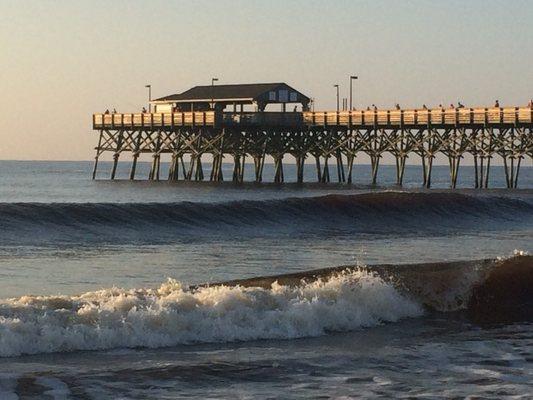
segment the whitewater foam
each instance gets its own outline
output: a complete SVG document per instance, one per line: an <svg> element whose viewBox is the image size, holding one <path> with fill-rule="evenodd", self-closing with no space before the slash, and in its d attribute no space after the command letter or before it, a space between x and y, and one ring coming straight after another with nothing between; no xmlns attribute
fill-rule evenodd
<svg viewBox="0 0 533 400"><path fill-rule="evenodd" d="M268 289L236 286L219 286L203 287L191 290L179 282L170 279L158 289L127 289L112 288L83 294L79 296L28 296L0 301L0 356L14 356L25 354L134 347L160 347L194 343L239 341L259 339L286 339L321 335L331 331L346 331L396 321L402 318L420 316L423 312L422 306L400 294L392 285L385 282L375 274L364 270L343 271L335 276L296 286L283 286L275 282Z"/></svg>

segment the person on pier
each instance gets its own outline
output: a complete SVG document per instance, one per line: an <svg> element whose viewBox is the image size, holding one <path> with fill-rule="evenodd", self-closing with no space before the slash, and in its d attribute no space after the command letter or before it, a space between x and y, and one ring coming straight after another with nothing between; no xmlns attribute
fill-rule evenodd
<svg viewBox="0 0 533 400"><path fill-rule="evenodd" d="M465 106L460 102L458 102L458 104L457 108L465 108Z"/></svg>
<svg viewBox="0 0 533 400"><path fill-rule="evenodd" d="M494 106L496 108L500 108L499 100L496 100Z"/></svg>
<svg viewBox="0 0 533 400"><path fill-rule="evenodd" d="M455 107L453 103L451 103L450 106L451 109L455 109Z"/></svg>
<svg viewBox="0 0 533 400"><path fill-rule="evenodd" d="M427 106L424 104L423 103L423 108L422 106L423 110L428 110Z"/></svg>
<svg viewBox="0 0 533 400"><path fill-rule="evenodd" d="M400 110L401 108L399 104L400 103L396 103L396 107L395 105L396 110Z"/></svg>
<svg viewBox="0 0 533 400"><path fill-rule="evenodd" d="M378 110L376 105L374 104L372 104L372 107L374 111L377 111Z"/></svg>
<svg viewBox="0 0 533 400"><path fill-rule="evenodd" d="M105 114L110 114L110 113L109 109L106 109L104 113Z"/></svg>
<svg viewBox="0 0 533 400"><path fill-rule="evenodd" d="M147 113L147 109L144 107L143 106L142 111L143 115L145 113Z"/></svg>
<svg viewBox="0 0 533 400"><path fill-rule="evenodd" d="M117 114L117 112L116 108L113 108L113 109L112 113L115 114Z"/></svg>

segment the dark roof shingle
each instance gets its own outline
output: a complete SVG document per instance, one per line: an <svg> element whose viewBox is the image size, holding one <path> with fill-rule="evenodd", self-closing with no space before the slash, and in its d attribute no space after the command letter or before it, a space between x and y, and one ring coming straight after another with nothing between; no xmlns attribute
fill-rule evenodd
<svg viewBox="0 0 533 400"><path fill-rule="evenodd" d="M182 93L167 96L156 99L155 101L169 101L204 100L213 98L217 100L232 99L253 99L268 91L274 90L281 86L289 86L284 83L257 83L255 84L237 84L208 86L196 86Z"/></svg>

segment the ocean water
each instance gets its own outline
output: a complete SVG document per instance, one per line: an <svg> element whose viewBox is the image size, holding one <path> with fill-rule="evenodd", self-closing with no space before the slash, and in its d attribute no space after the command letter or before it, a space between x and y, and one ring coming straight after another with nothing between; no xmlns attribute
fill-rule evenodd
<svg viewBox="0 0 533 400"><path fill-rule="evenodd" d="M99 180L91 181L91 162L25 162L1 161L0 170L0 399L293 398L530 398L533 391L533 313L528 291L520 301L521 318L481 324L467 305L487 276L481 259L503 259L533 251L533 169L528 160L520 172L519 190L506 190L502 167L491 168L490 190L473 190L473 167L461 167L458 190L449 190L448 166L435 167L432 190L421 189L421 168L408 165L403 188L394 186L395 170L393 166L381 166L378 187L369 186L370 166L358 164L354 169L355 185L315 184L312 165L306 169L306 184L275 184L127 181L128 163L120 164L117 181L107 181L110 163L101 162ZM216 285L217 282L301 272L343 265L360 268L291 286L275 283L265 285ZM364 265L442 263L446 271L439 276L440 287L430 283L437 272L401 267L379 274ZM419 278L416 291L411 281L401 286L397 281L407 273ZM139 164L139 178L147 176L148 163ZM285 178L295 177L294 166L285 165ZM273 167L266 165L265 182L272 181ZM464 270L452 262L459 260L470 261ZM224 176L231 176L231 165L225 165ZM529 276L513 277L525 283Z"/></svg>

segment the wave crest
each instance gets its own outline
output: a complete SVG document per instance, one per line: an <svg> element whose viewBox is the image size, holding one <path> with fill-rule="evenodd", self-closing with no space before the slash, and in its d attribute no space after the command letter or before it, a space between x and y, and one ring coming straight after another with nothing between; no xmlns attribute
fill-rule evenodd
<svg viewBox="0 0 533 400"><path fill-rule="evenodd" d="M223 342L262 339L285 339L321 335L329 331L342 331L373 326L385 322L422 315L421 306L403 296L392 286L368 271L356 270L340 273L295 287L279 285L276 281L268 288L233 286L216 286L187 289L179 282L170 280L157 289L127 290L116 288L86 293L80 296L28 296L0 301L0 356L9 356L64 351L105 349L123 347L159 347L204 342Z"/></svg>
<svg viewBox="0 0 533 400"><path fill-rule="evenodd" d="M99 242L116 243L136 241L155 242L178 240L178 233L185 232L204 236L219 236L222 230L227 234L252 235L273 233L277 235L288 232L307 232L316 234L336 232L384 234L418 232L422 229L429 233L441 233L446 230L477 229L494 229L504 223L514 226L532 222L533 206L529 201L503 197L470 196L457 193L380 192L352 195L330 195L317 197L256 201L239 201L223 203L90 203L84 204L40 203L0 203L0 238L4 244L63 242Z"/></svg>

